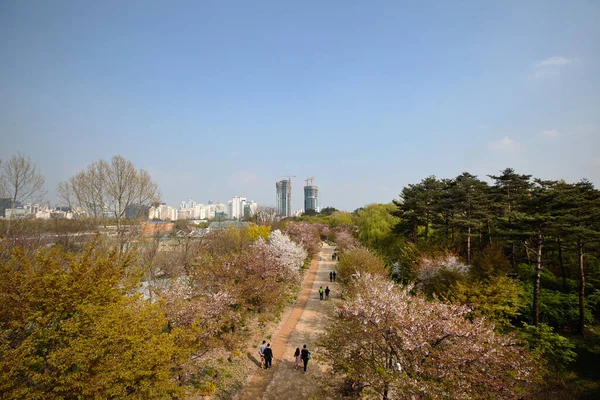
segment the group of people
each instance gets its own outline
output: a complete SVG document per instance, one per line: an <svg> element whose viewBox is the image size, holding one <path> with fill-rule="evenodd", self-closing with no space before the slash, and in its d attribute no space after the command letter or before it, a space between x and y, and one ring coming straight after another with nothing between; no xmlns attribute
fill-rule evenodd
<svg viewBox="0 0 600 400"><path fill-rule="evenodd" d="M322 286L319 288L319 292L320 300L323 300L323 294L325 293L326 298L329 299L330 290L331 291L327 285L326 289L323 289Z"/></svg>
<svg viewBox="0 0 600 400"><path fill-rule="evenodd" d="M263 340L262 344L258 348L258 352L261 358L260 364L261 368L267 369L272 366L273 354L272 349L270 344ZM306 373L308 362L312 357L310 352L307 348L307 344L303 345L303 349L297 348L294 354L295 362L295 370L303 366L304 374Z"/></svg>
<svg viewBox="0 0 600 400"><path fill-rule="evenodd" d="M338 252L334 252L333 254L332 252L332 261L336 261L337 259L339 262L339 257L337 253Z"/></svg>
<svg viewBox="0 0 600 400"><path fill-rule="evenodd" d="M272 349L269 342L268 344L264 339L262 343L258 348L258 352L261 358L261 368L263 368L267 369L272 366L273 354Z"/></svg>
<svg viewBox="0 0 600 400"><path fill-rule="evenodd" d="M294 354L295 360L295 370L299 369L298 368L303 366L303 369L305 375L306 373L308 362L312 357L311 353L310 352L307 348L307 347L306 343L301 351L299 347L296 349Z"/></svg>
<svg viewBox="0 0 600 400"><path fill-rule="evenodd" d="M336 280L336 275L337 275L335 271L331 271L329 274L330 282L335 282Z"/></svg>

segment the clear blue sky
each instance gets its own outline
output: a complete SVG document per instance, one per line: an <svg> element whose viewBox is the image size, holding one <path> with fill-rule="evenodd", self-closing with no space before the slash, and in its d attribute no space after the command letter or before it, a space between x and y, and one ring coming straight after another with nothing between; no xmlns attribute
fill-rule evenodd
<svg viewBox="0 0 600 400"><path fill-rule="evenodd" d="M294 208L301 208L303 179L313 175L322 195L321 204L350 210L372 202L387 202L397 197L403 186L428 176L453 177L465 170L483 177L507 167L540 177L575 181L585 177L600 185L600 1L333 1L4 1L0 2L0 159L19 151L30 156L45 172L50 201L57 183L84 168L89 162L119 154L150 171L162 190L164 200L173 206L189 198L202 202L242 195L264 204L275 204L275 181L290 173L298 176L293 182Z"/></svg>

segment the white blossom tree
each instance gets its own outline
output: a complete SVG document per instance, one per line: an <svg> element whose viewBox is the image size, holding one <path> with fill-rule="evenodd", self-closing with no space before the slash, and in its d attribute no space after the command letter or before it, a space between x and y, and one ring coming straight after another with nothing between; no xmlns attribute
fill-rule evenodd
<svg viewBox="0 0 600 400"><path fill-rule="evenodd" d="M312 224L304 222L294 222L286 225L285 232L291 239L305 248L308 253L309 257L314 257L319 251L322 245L319 230L316 224Z"/></svg>
<svg viewBox="0 0 600 400"><path fill-rule="evenodd" d="M529 382L536 378L535 365L525 351L513 337L497 334L492 324L482 318L466 319L468 307L427 300L424 296L411 294L413 287L402 287L382 277L367 275L355 282L351 298L340 307L337 317L322 338L325 358L332 360L334 372L344 373L351 378L364 384L383 398L426 398L431 399L516 398L526 390Z"/></svg>
<svg viewBox="0 0 600 400"><path fill-rule="evenodd" d="M438 257L423 257L418 264L415 269L417 280L421 282L426 282L432 279L434 276L442 271L459 274L460 275L466 275L469 271L469 266L461 262L456 255L446 254Z"/></svg>
<svg viewBox="0 0 600 400"><path fill-rule="evenodd" d="M283 266L293 271L299 271L308 255L307 251L301 246L292 241L288 236L279 230L274 230L270 236L268 246L268 252L273 257Z"/></svg>

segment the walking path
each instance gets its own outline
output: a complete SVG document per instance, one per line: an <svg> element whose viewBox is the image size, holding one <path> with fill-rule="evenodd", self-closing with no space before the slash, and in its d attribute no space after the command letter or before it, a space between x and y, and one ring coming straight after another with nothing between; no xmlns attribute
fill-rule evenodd
<svg viewBox="0 0 600 400"><path fill-rule="evenodd" d="M313 260L304 281L298 298L291 312L271 342L274 355L273 368L266 370L258 369L246 386L238 400L275 399L295 400L306 399L311 395L316 395L318 391L318 385L316 379L323 374L325 367L317 363L314 359L309 362L306 376L301 371L294 369L294 353L296 348L306 344L314 357L316 352L314 347L317 337L323 330L334 307L334 301L320 300L318 290L321 285L325 289L327 285L332 290L330 297L339 298L339 289L337 283L329 283L329 272L333 270L336 263L330 260L335 247L324 244L320 252L321 261Z"/></svg>

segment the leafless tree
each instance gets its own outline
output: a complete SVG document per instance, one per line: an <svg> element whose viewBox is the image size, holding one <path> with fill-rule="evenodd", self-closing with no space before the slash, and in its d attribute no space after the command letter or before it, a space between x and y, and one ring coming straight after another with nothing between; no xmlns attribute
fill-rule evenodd
<svg viewBox="0 0 600 400"><path fill-rule="evenodd" d="M77 206L83 208L88 215L94 217L113 217L117 226L117 232L122 246L124 237L123 221L128 210L136 209L136 216L140 215L141 208L159 200L160 195L157 184L151 180L150 174L142 169L138 171L131 161L124 159L121 155L116 155L108 162L100 160L89 165L87 169L75 175L65 182L59 184L57 190L62 201L72 207Z"/></svg>
<svg viewBox="0 0 600 400"><path fill-rule="evenodd" d="M137 205L136 213L136 217L140 217L143 205L151 205L157 201L161 198L161 194L156 183L152 181L150 174L144 169L140 169L138 175L138 184L139 186L137 191L138 197L136 201Z"/></svg>
<svg viewBox="0 0 600 400"><path fill-rule="evenodd" d="M100 218L104 217L107 210L107 187L108 165L105 161L101 160L89 165L85 171L82 171L70 178L68 181L59 183L57 190L59 198L65 206L73 207L80 207L85 211L87 215L96 218Z"/></svg>
<svg viewBox="0 0 600 400"><path fill-rule="evenodd" d="M6 193L6 189L5 182L4 174L2 172L3 170L2 165L2 161L0 158L0 198L5 197Z"/></svg>
<svg viewBox="0 0 600 400"><path fill-rule="evenodd" d="M11 216L7 224L7 235L10 234L11 221L14 216L14 212L17 202L23 203L32 200L40 200L44 193L44 186L45 180L39 171L38 167L32 163L29 157L26 157L18 153L2 165L0 183L0 188L3 187L5 192L11 203Z"/></svg>
<svg viewBox="0 0 600 400"><path fill-rule="evenodd" d="M256 212L254 216L255 218L255 222L259 225L272 225L275 221L279 219L276 208L273 206L259 205Z"/></svg>

